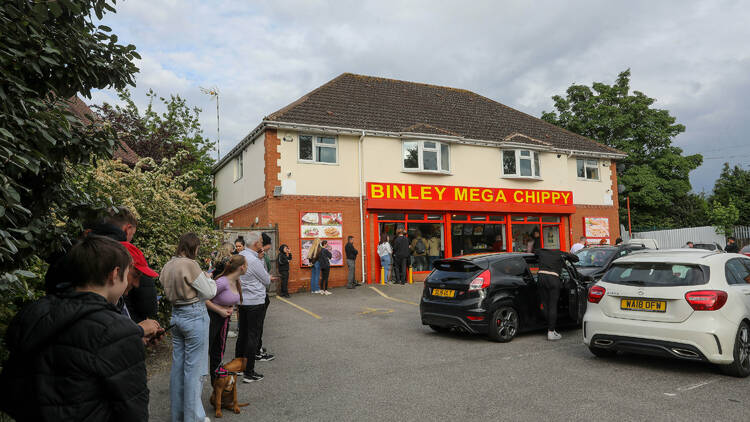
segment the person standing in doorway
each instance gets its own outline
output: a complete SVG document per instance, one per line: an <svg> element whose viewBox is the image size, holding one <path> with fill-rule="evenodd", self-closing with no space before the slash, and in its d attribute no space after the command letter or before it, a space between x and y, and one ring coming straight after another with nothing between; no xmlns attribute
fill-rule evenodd
<svg viewBox="0 0 750 422"><path fill-rule="evenodd" d="M320 268L320 264L318 261L318 257L321 249L320 244L320 240L316 237L312 242L312 243L307 253L307 257L308 261L311 266L310 291L314 294L321 294L319 286Z"/></svg>
<svg viewBox="0 0 750 422"><path fill-rule="evenodd" d="M427 244L428 268L424 269L429 271L433 268L433 264L436 260L440 259L441 251L441 244L440 239L436 233L432 233L429 238Z"/></svg>
<svg viewBox="0 0 750 422"><path fill-rule="evenodd" d="M389 283L390 268L392 261L392 248L390 244L389 237L386 233L381 236L380 244L378 246L377 251L380 258L381 266L384 270L384 283Z"/></svg>
<svg viewBox="0 0 750 422"><path fill-rule="evenodd" d="M353 243L354 237L352 236L348 236L347 243L345 247L345 251L348 271L347 284L347 289L352 289L359 285L355 279L356 259L358 252Z"/></svg>
<svg viewBox="0 0 750 422"><path fill-rule="evenodd" d="M286 244L282 244L279 249L278 262L278 270L281 278L280 295L282 297L289 298L288 287L289 275L290 263L292 260L292 255L290 249Z"/></svg>
<svg viewBox="0 0 750 422"><path fill-rule="evenodd" d="M585 236L581 236L578 240L580 241L572 245L570 249L570 253L574 253L573 254L586 247L587 240Z"/></svg>
<svg viewBox="0 0 750 422"><path fill-rule="evenodd" d="M427 264L427 248L428 242L422 235L421 231L417 230L415 238L411 242L410 246L413 256L413 266L416 271L422 271L426 270Z"/></svg>
<svg viewBox="0 0 750 422"><path fill-rule="evenodd" d="M393 252L394 254L394 274L396 278L394 283L404 285L407 277L407 265L410 254L410 248L408 240L404 234L404 230L399 228L397 231L397 236L394 242Z"/></svg>
<svg viewBox="0 0 750 422"><path fill-rule="evenodd" d="M562 282L560 276L566 259L572 262L579 262L578 256L570 253L557 250L547 249L537 249L534 254L537 256L539 268L538 275L538 281L543 311L546 317L548 331L547 336L548 340L559 340L563 337L556 330L558 304Z"/></svg>
<svg viewBox="0 0 750 422"><path fill-rule="evenodd" d="M321 283L321 290L324 295L329 295L333 294L328 291L328 280L330 272L330 259L332 258L332 254L328 248L327 240L322 240L320 251L318 257L318 262L320 263Z"/></svg>

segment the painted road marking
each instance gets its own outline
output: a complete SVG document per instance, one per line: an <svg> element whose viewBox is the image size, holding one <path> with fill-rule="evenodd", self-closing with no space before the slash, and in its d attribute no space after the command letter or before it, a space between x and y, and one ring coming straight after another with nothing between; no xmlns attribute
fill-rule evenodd
<svg viewBox="0 0 750 422"><path fill-rule="evenodd" d="M715 379L711 379L698 383L680 387L677 388L675 393L664 393L664 395L671 397L677 396L678 392L684 392L699 388L713 383L719 380L718 378L713 378Z"/></svg>
<svg viewBox="0 0 750 422"><path fill-rule="evenodd" d="M304 312L317 319L322 319L322 317L298 305L290 301L278 296L276 296L277 299L290 305Z"/></svg>
<svg viewBox="0 0 750 422"><path fill-rule="evenodd" d="M369 288L373 290L383 297L390 300L394 301L413 305L418 306L418 303L417 303L410 301L400 299L389 296L382 292L374 286L370 286Z"/></svg>
<svg viewBox="0 0 750 422"><path fill-rule="evenodd" d="M394 311L393 309L381 308L376 308L364 307L365 311L359 313L359 315L376 314L384 314L393 313Z"/></svg>

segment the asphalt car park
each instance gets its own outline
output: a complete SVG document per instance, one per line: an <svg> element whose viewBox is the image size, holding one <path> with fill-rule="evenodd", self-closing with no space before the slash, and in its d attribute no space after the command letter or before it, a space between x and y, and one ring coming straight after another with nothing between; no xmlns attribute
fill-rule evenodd
<svg viewBox="0 0 750 422"><path fill-rule="evenodd" d="M563 340L547 342L544 330L521 333L510 343L494 343L483 336L459 333L437 333L421 323L418 305L424 288L420 282L413 285L362 287L354 290L336 289L327 297L302 293L284 301L272 297L263 340L277 359L256 364L256 370L266 376L262 381L239 385L239 401L251 403L238 415L225 411L222 420L236 421L337 420L556 420L633 420L656 419L662 421L708 419L746 422L750 413L750 380L724 376L713 365L662 358L624 354L612 359L597 358L584 346L580 329L562 330ZM151 421L169 421L169 369L149 375ZM203 398L207 412L213 418L208 399L211 387L205 386ZM232 357L235 339L228 339L227 356Z"/></svg>

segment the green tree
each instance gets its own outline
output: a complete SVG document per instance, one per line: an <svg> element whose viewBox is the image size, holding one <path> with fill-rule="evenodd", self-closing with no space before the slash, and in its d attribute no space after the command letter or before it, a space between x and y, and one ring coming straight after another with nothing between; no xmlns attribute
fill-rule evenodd
<svg viewBox="0 0 750 422"><path fill-rule="evenodd" d="M739 211L732 201L725 205L717 201L712 203L712 220L713 224L716 228L716 233L727 237L731 236L739 218Z"/></svg>
<svg viewBox="0 0 750 422"><path fill-rule="evenodd" d="M114 1L94 0L32 2L27 0L7 0L0 3L0 138L0 276L0 307L13 306L15 300L32 298L36 294L26 281L30 273L20 270L35 264L37 255L43 257L70 242L70 228L77 225L80 206L91 202L87 194L71 188L66 170L71 165L85 165L93 157L110 157L117 139L110 127L81 120L71 113L67 100L79 94L89 97L92 89L114 88L121 89L133 84L133 76L138 70L132 61L138 57L134 45L122 45L108 27L93 23L94 15L99 19L107 12L114 12Z"/></svg>
<svg viewBox="0 0 750 422"><path fill-rule="evenodd" d="M739 212L738 219L738 223L742 225L750 225L750 170L745 170L738 166L730 167L728 163L725 163L721 173L715 184L711 198L711 202L718 202L724 204L734 203Z"/></svg>
<svg viewBox="0 0 750 422"><path fill-rule="evenodd" d="M618 172L619 181L626 189L619 197L621 218L626 216L624 201L630 196L633 224L637 226L651 226L674 227L680 224L679 219L674 216L674 208L686 200L691 189L688 173L701 165L703 157L699 154L684 156L681 149L672 145L673 138L686 130L668 111L652 107L655 100L638 91L630 92L630 69L620 73L613 85L597 82L590 87L585 85L571 85L566 92L566 96L552 96L556 111L543 113L541 119L618 149L628 154Z"/></svg>
<svg viewBox="0 0 750 422"><path fill-rule="evenodd" d="M98 113L101 120L108 122L119 135L121 140L128 144L140 157L149 157L160 163L162 159L174 157L179 151L186 151L174 169L176 175L180 175L189 172L198 172L191 180L190 185L204 204L212 201L214 190L210 174L211 168L215 162L211 155L212 142L202 136L202 129L199 121L200 109L196 107L190 107L184 99L178 95L172 95L168 98L160 97L151 90L146 94L150 102L142 114L134 102L129 91L124 90L117 93L124 106L105 104L91 107ZM154 110L154 101L160 102L167 111L160 114Z"/></svg>

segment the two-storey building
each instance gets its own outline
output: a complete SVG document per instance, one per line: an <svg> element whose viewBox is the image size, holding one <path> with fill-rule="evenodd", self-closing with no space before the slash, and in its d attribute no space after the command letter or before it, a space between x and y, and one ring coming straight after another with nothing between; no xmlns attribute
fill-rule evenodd
<svg viewBox="0 0 750 422"><path fill-rule="evenodd" d="M290 280L290 291L309 289L310 272L303 257L315 237L330 240L335 265L344 263L343 246L351 234L360 252L357 275L372 283L380 278L380 268L376 248L379 240L401 228L407 231L415 251L412 261L416 281L428 271L430 263L437 258L492 251L525 251L530 245L567 250L582 234L594 242L612 242L619 234L616 161L626 156L621 152L466 90L351 74L343 74L265 118L215 166L216 218L221 226L244 227L278 225L280 242L291 245L294 255ZM332 286L345 284L345 268L334 268L331 273Z"/></svg>

